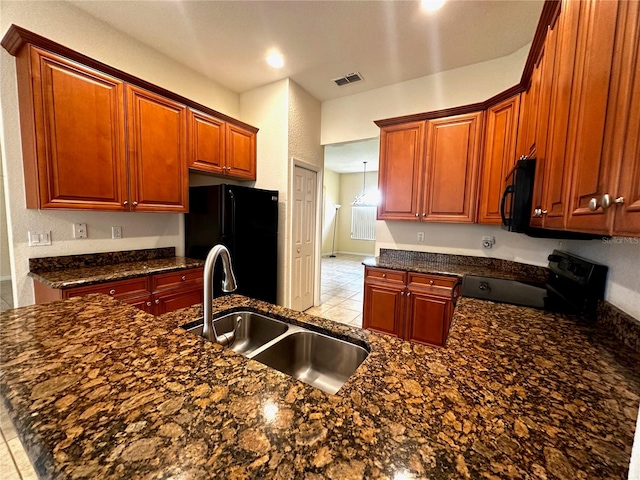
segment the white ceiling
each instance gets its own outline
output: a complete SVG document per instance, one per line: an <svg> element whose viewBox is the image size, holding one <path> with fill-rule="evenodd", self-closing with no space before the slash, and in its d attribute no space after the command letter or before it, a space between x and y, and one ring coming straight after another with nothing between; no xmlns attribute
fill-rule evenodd
<svg viewBox="0 0 640 480"><path fill-rule="evenodd" d="M379 138L374 138L361 141L357 141L337 144L325 145L324 150L325 168L340 173L344 173L363 172L364 168L363 162L367 162L366 168L367 172L372 171L378 171L379 159Z"/></svg>
<svg viewBox="0 0 640 480"><path fill-rule="evenodd" d="M284 78L289 77L321 102L459 67L508 55L531 42L544 0L448 0L442 9L433 13L424 12L417 0L393 1L348 0L344 1L313 0L205 1L172 0L168 1L124 0L68 0L81 9L235 92L241 93ZM325 167L340 173L363 171L363 161L367 161L367 171L378 170L378 138L325 146ZM285 57L285 67L277 70L268 66L264 58L271 49L279 50ZM359 71L365 80L356 84L339 87L331 80L355 71Z"/></svg>
<svg viewBox="0 0 640 480"><path fill-rule="evenodd" d="M253 1L140 1L70 0L79 8L239 94L288 76L321 101L332 99L507 55L517 50L531 41L543 5L543 0L449 0L441 10L430 14L421 10L419 1L315 1L311 0ZM285 56L285 67L279 70L271 69L264 60L268 51L274 47ZM365 81L338 88L331 80L354 71L360 72Z"/></svg>

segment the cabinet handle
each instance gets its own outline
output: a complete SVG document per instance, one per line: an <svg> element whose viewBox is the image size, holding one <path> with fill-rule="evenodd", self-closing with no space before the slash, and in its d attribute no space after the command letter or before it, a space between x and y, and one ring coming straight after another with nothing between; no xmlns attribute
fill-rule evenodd
<svg viewBox="0 0 640 480"><path fill-rule="evenodd" d="M126 200L123 202L123 206L127 206L129 202Z"/></svg>
<svg viewBox="0 0 640 480"><path fill-rule="evenodd" d="M135 201L131 204L135 207L139 204L137 203L139 202Z"/></svg>
<svg viewBox="0 0 640 480"><path fill-rule="evenodd" d="M186 276L184 274L181 278L182 281L185 281L186 280Z"/></svg>
<svg viewBox="0 0 640 480"><path fill-rule="evenodd" d="M147 306L151 306L153 304L151 303L153 302L150 301L146 302L146 304Z"/></svg>
<svg viewBox="0 0 640 480"><path fill-rule="evenodd" d="M111 289L109 292L110 295L114 295L116 292L116 290L115 289Z"/></svg>
<svg viewBox="0 0 640 480"><path fill-rule="evenodd" d="M159 304L160 302L159 298L158 300L157 298L155 301L155 304Z"/></svg>

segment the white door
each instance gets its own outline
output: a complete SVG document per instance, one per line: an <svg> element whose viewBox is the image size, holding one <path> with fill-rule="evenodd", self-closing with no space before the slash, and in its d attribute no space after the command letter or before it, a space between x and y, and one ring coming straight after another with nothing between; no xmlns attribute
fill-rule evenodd
<svg viewBox="0 0 640 480"><path fill-rule="evenodd" d="M293 220L293 244L292 283L291 287L292 297L292 308L301 311L305 310L313 306L314 278L315 227L316 221L316 191L317 173L295 165L294 170L294 197Z"/></svg>

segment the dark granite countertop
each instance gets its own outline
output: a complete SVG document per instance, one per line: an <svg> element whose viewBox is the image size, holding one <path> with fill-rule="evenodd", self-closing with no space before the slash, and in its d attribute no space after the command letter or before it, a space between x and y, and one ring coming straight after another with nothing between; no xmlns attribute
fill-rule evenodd
<svg viewBox="0 0 640 480"><path fill-rule="evenodd" d="M76 267L60 268L48 271L29 272L29 276L42 283L52 288L61 289L70 288L126 279L154 274L165 273L178 270L201 267L204 265L204 261L182 257L174 257L125 262L108 265L93 265Z"/></svg>
<svg viewBox="0 0 640 480"><path fill-rule="evenodd" d="M216 478L324 479L415 478L471 478L626 479L640 395L639 356L614 342L606 332L560 315L532 309L463 298L458 302L446 348L420 346L235 295L214 300L215 312L244 308L264 312L366 343L372 352L336 396L328 394L178 328L200 315L201 307L192 307L156 318L103 295L89 296L8 311L0 314L0 391L15 427L39 474L46 478Z"/></svg>
<svg viewBox="0 0 640 480"><path fill-rule="evenodd" d="M540 283L546 283L547 268L517 262L493 258L447 254L386 249L381 249L379 257L365 259L362 263L366 266L428 274L462 277L466 274L478 275Z"/></svg>

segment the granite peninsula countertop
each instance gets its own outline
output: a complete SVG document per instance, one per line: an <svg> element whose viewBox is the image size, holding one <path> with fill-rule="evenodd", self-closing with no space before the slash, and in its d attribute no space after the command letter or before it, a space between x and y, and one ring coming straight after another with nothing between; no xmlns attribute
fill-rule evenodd
<svg viewBox="0 0 640 480"><path fill-rule="evenodd" d="M21 439L39 474L45 478L224 478L323 479L418 478L469 478L626 479L640 395L639 356L618 344L600 330L559 314L465 298L459 299L446 348L433 348L409 343L235 295L215 299L214 312L244 309L259 311L367 344L371 353L337 395L330 395L178 328L202 314L199 305L156 318L104 295L89 296L8 311L0 314L0 392Z"/></svg>
<svg viewBox="0 0 640 480"><path fill-rule="evenodd" d="M40 282L52 288L63 289L121 280L154 274L165 273L185 269L195 268L204 266L204 261L182 257L173 256L166 258L160 258L137 261L131 261L106 265L97 265L62 267L47 271L35 272L31 271L28 275Z"/></svg>
<svg viewBox="0 0 640 480"><path fill-rule="evenodd" d="M381 249L378 257L365 259L362 263L366 266L428 274L462 277L466 274L486 276L524 281L542 284L546 282L547 271L544 267L495 258L472 256L386 249Z"/></svg>

